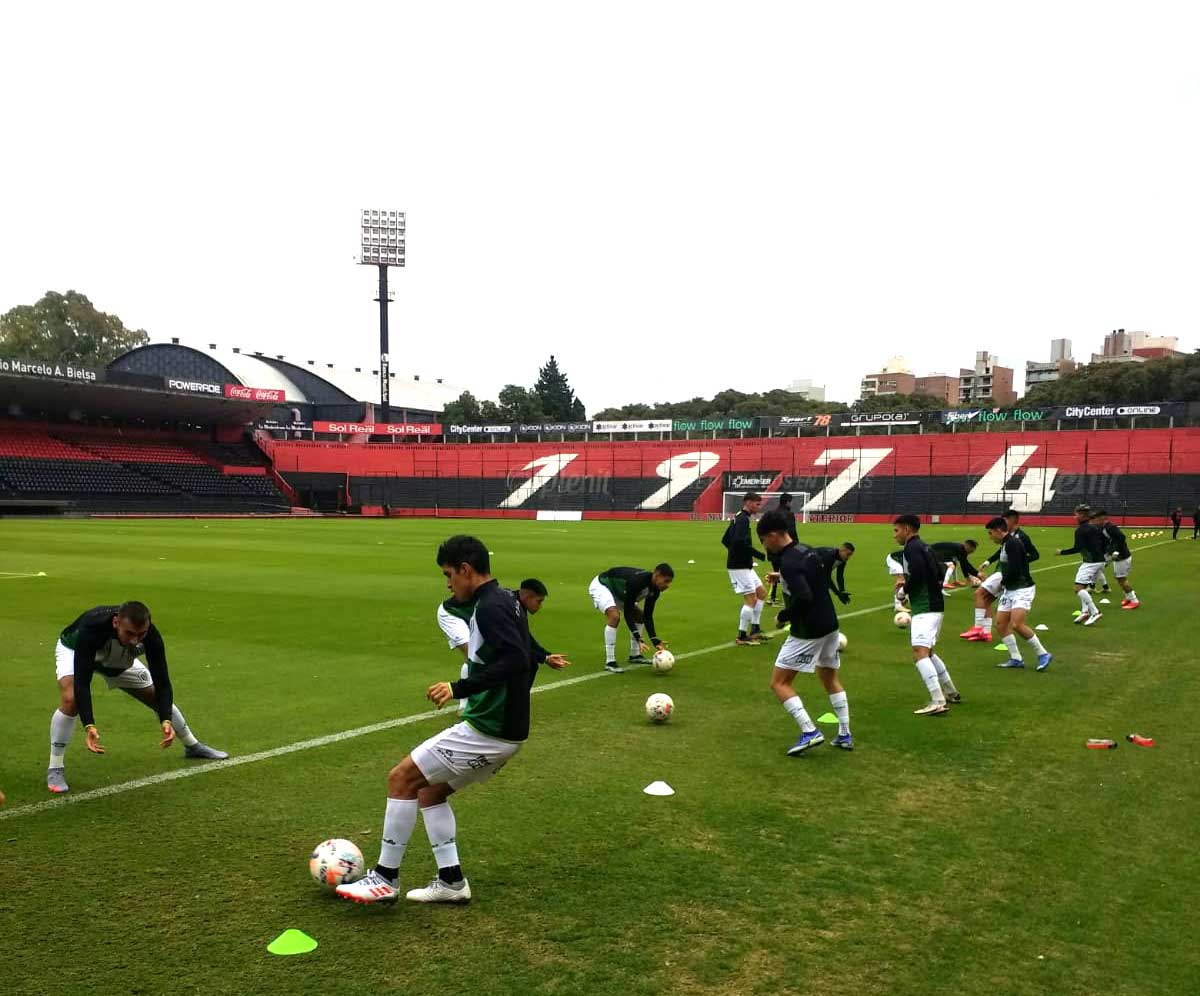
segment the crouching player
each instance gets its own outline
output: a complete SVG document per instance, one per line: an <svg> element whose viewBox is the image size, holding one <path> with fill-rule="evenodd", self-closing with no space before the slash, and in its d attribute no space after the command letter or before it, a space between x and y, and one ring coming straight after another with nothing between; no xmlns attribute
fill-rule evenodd
<svg viewBox="0 0 1200 996"><path fill-rule="evenodd" d="M800 727L800 737L786 752L793 757L824 742L824 737L811 719L793 685L796 673L817 671L838 721L839 731L833 745L846 750L853 749L847 695L837 676L840 666L838 620L832 601L826 567L815 551L797 545L788 532L786 518L773 509L763 515L757 525L757 534L769 554L776 559L786 598L786 607L779 615L779 624L790 623L790 634L778 653L773 670L771 687L784 708Z"/></svg>
<svg viewBox="0 0 1200 996"><path fill-rule="evenodd" d="M1003 589L1000 596L996 624L1001 638L1010 658L996 666L1004 668L1022 668L1025 664L1013 633L1018 633L1026 640L1037 657L1037 671L1043 671L1048 668L1053 658L1046 650L1036 633L1027 623L1027 616L1032 606L1036 591L1029 569L1024 544L1009 532L1005 518L997 517L987 522L986 529L990 538L1000 546L998 561L999 572L1003 580Z"/></svg>

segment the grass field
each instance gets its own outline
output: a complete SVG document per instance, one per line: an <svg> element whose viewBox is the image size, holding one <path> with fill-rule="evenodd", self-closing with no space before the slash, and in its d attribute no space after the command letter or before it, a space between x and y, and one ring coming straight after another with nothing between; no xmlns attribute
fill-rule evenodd
<svg viewBox="0 0 1200 996"><path fill-rule="evenodd" d="M732 647L738 604L724 573L719 523L573 523L405 521L0 522L0 626L7 654L0 683L0 785L9 797L0 815L0 989L6 993L609 994L1192 994L1200 992L1197 733L1200 543L1134 540L1139 611L1119 612L1119 594L1097 627L1072 627L1074 558L1054 558L1068 530L1030 529L1042 553L1034 617L1057 660L1046 674L996 670L999 654L955 636L971 623L969 592L950 597L942 653L966 701L943 720L911 715L926 699L903 632L893 627L884 554L892 549L889 526L806 526L806 542L854 541L843 672L857 747L851 755L825 746L795 760L784 756L797 731L767 688L775 648ZM433 618L445 587L433 561L436 542L452 531L475 531L487 541L501 582L539 575L551 592L532 628L543 644L572 658L568 672L540 673L530 742L496 780L455 796L461 856L476 897L469 907L360 908L320 893L306 874L309 849L326 836L348 836L375 862L389 766L454 717L451 713L247 763L202 766L160 749L150 711L95 682L96 713L108 754L88 756L78 732L66 756L71 796L52 801L44 787L49 717L57 702L51 653L58 631L82 609L135 596L149 602L166 640L176 699L200 738L239 757L426 711L425 686L457 671ZM585 591L597 570L625 562L647 567L665 558L677 568L676 586L658 603L659 631L682 658L672 674L602 675L601 621ZM403 887L425 883L436 871L419 822L402 871ZM315 953L285 959L267 954L266 944L292 926L319 940ZM646 723L641 703L655 689L671 693L678 712L664 727ZM816 677L800 675L796 685L814 717L829 708ZM973 534L991 550L982 528L927 527L927 540ZM655 778L669 781L677 795L651 799L640 790ZM1122 738L1117 751L1084 750L1086 737ZM1123 743L1131 730L1155 736L1153 750ZM173 771L197 775L133 786L126 783Z"/></svg>

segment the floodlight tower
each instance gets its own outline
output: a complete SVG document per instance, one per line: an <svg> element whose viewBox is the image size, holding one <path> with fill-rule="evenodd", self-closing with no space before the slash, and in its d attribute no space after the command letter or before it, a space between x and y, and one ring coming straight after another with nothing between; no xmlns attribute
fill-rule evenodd
<svg viewBox="0 0 1200 996"><path fill-rule="evenodd" d="M383 210L363 209L361 221L362 239L360 263L366 265L377 265L379 274L378 297L380 312L380 400L383 411L380 417L390 418L388 303L392 300L388 287L387 267L405 265L405 212Z"/></svg>

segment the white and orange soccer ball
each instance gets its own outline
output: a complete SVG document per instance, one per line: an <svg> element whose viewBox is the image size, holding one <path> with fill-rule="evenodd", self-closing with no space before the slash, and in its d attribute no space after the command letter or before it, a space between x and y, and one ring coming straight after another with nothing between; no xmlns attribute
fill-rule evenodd
<svg viewBox="0 0 1200 996"><path fill-rule="evenodd" d="M351 883L362 877L365 871L365 863L363 855L357 846L349 840L336 838L323 841L315 847L310 857L309 866L310 873L314 881L325 889L332 890L342 884Z"/></svg>
<svg viewBox="0 0 1200 996"><path fill-rule="evenodd" d="M648 719L655 723L666 723L672 715L674 710L673 698L664 693L654 693L646 700L645 711Z"/></svg>
<svg viewBox="0 0 1200 996"><path fill-rule="evenodd" d="M658 673L665 673L670 671L673 667L675 663L675 656L668 650L664 649L660 649L652 656L651 666L654 671Z"/></svg>
<svg viewBox="0 0 1200 996"><path fill-rule="evenodd" d="M897 627L902 628L908 627L911 621L911 615L906 611L898 611L894 617L894 622Z"/></svg>

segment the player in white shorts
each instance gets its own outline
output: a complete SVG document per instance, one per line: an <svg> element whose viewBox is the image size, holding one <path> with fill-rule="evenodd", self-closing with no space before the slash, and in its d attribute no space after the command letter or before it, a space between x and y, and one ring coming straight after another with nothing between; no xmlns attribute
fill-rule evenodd
<svg viewBox="0 0 1200 996"><path fill-rule="evenodd" d="M1045 671L1054 657L1044 648L1036 633L1027 623L1027 616L1032 607L1036 592L1026 557L1026 549L1020 538L1011 534L1006 519L997 516L986 524L989 537L999 546L998 566L1004 585L999 601L996 623L1002 641L1009 654L1008 659L996 666L1004 668L1021 668L1025 666L1014 633L1021 635L1028 643L1037 657L1037 671Z"/></svg>
<svg viewBox="0 0 1200 996"><path fill-rule="evenodd" d="M975 591L975 613L974 626L959 635L964 639L981 642L991 643L996 601L1000 596L1004 581L998 569L985 577ZM1003 513L1010 535L1020 540L1025 550L1026 561L1029 565L1039 559L1040 554L1026 532L1019 527L1020 515L1014 508ZM981 572L999 558L1000 549L981 563Z"/></svg>
<svg viewBox="0 0 1200 996"><path fill-rule="evenodd" d="M1125 595L1121 605L1122 610L1135 610L1141 605L1129 579L1132 567L1132 556L1125 533L1114 523L1110 522L1107 511L1101 510L1095 513L1092 520L1093 524L1100 528L1106 542L1106 556L1112 564L1114 576Z"/></svg>
<svg viewBox="0 0 1200 996"><path fill-rule="evenodd" d="M459 535L450 538L438 548L437 561L457 603L475 603L470 622L469 677L452 683L435 682L425 694L439 709L453 698L469 698L463 720L424 741L390 771L379 862L363 879L337 887L337 896L360 903L394 902L398 897L399 868L420 813L438 866L438 876L425 888L410 890L406 898L418 902L467 902L472 894L459 862L456 821L447 799L454 791L494 776L519 750L529 733L529 697L539 661L557 669L568 665L565 657L547 654L530 636L526 611L516 595L491 578L488 548L475 537Z"/></svg>
<svg viewBox="0 0 1200 996"><path fill-rule="evenodd" d="M757 645L771 638L761 630L761 616L766 597L766 591L754 568L756 560L765 560L767 555L753 547L750 529L750 518L760 512L763 502L762 496L755 492L747 492L744 497L742 508L729 523L721 541L727 551L726 564L730 581L735 594L743 598L735 644L741 646Z"/></svg>
<svg viewBox="0 0 1200 996"><path fill-rule="evenodd" d="M1103 532L1091 522L1092 509L1084 503L1074 509L1077 523L1073 547L1057 551L1059 555L1080 554L1082 561L1075 577L1075 589L1081 604L1081 610L1074 623L1092 627L1102 616L1091 595L1090 589L1101 576L1105 562L1105 541Z"/></svg>

